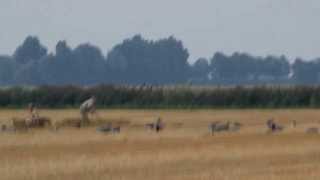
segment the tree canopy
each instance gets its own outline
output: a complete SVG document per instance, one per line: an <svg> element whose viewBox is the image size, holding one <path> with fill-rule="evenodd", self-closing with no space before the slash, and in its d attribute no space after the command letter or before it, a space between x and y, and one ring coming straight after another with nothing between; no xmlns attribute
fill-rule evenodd
<svg viewBox="0 0 320 180"><path fill-rule="evenodd" d="M28 36L16 50L13 55L4 55L0 56L0 86L23 85L64 85L68 84L79 85L112 84L149 84L160 85L194 83L199 84L228 85L277 84L318 84L320 81L320 59L308 60L296 59L292 65L285 56L274 56L270 55L265 57L255 56L246 53L236 52L231 55L227 55L222 52L217 52L210 58L199 58L192 64L188 63L189 58L189 54L188 50L181 41L172 36L157 40L149 40L145 39L140 35L135 35L114 46L109 52L105 53L98 47L89 43L83 43L72 49L66 41L60 41L56 43L55 53L48 53L47 49L36 36Z"/></svg>

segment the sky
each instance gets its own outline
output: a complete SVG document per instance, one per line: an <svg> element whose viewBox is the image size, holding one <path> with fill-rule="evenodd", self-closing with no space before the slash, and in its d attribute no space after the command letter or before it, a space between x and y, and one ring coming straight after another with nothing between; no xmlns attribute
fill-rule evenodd
<svg viewBox="0 0 320 180"><path fill-rule="evenodd" d="M193 62L200 57L211 58L215 52L220 51L229 54L236 52L247 52L255 56L276 55L285 55L293 61L297 56L309 60L320 56L320 0L315 0L191 0L0 0L0 54L12 54L17 46L29 35L34 35L39 37L42 43L48 47L49 51L54 52L54 48L58 40L66 40L71 47L75 47L81 43L89 43L99 46L105 55L113 46L136 34L140 34L145 38L154 40L172 35L183 41L190 54L189 61Z"/></svg>

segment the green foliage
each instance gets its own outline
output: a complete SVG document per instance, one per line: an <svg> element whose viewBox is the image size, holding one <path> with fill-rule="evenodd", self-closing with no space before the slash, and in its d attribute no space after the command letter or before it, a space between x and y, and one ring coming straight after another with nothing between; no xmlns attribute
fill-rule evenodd
<svg viewBox="0 0 320 180"><path fill-rule="evenodd" d="M66 41L59 41L56 46L55 53L47 54L47 48L43 45L37 37L29 36L23 42L16 50L12 56L0 56L0 86L27 85L37 86L42 85L72 85L89 86L101 84L122 84L139 85L143 84L162 85L192 84L203 85L221 85L225 86L230 85L263 85L267 84L276 85L290 85L294 84L301 85L312 85L320 83L320 59L309 61L298 59L291 65L285 56L269 56L263 57L255 56L245 53L236 52L229 56L219 52L215 53L213 57L209 59L203 58L198 59L194 64L188 64L189 53L181 41L172 36L167 38L156 40L148 40L139 35L136 35L114 46L105 56L99 48L88 43L81 44L73 49L69 47ZM241 102L241 106L248 104L254 103L260 99L255 96L257 95L245 94L245 102ZM169 94L177 99L184 95L171 93ZM269 102L269 106L274 106L280 102ZM142 95L142 99L149 99L153 97ZM236 99L233 103L236 106L241 99ZM239 88L235 93L242 93L243 89ZM209 96L202 92L196 96ZM165 104L170 104L170 99L163 102ZM137 104L143 103L141 99ZM316 100L312 100L312 104L314 104ZM287 100L283 99L281 101L287 102ZM163 92L159 92L159 97ZM122 101L121 97L117 101Z"/></svg>
<svg viewBox="0 0 320 180"><path fill-rule="evenodd" d="M22 45L17 48L14 54L14 57L16 61L22 64L25 64L33 61L37 61L39 60L47 54L47 49L42 45L37 37L29 36L25 39L25 40Z"/></svg>
<svg viewBox="0 0 320 180"><path fill-rule="evenodd" d="M273 108L320 107L320 87L308 86L289 86L285 87L281 86L231 87L184 87L178 86L174 87L150 86L124 86L103 85L84 88L76 86L43 86L35 88L25 88L21 87L5 88L0 90L0 107L25 107L28 103L33 102L42 107L52 108L77 107L86 99L93 95L97 97L98 107L104 107L111 108L115 107L126 108Z"/></svg>
<svg viewBox="0 0 320 180"><path fill-rule="evenodd" d="M188 50L184 48L182 42L172 37L155 41L150 41L143 39L139 34L130 39L127 39L122 43L115 46L107 55L107 63L114 79L118 82L123 82L129 84L141 84L145 83L154 84L166 84L183 83L187 81L188 77L188 68L189 66L187 60L189 56Z"/></svg>

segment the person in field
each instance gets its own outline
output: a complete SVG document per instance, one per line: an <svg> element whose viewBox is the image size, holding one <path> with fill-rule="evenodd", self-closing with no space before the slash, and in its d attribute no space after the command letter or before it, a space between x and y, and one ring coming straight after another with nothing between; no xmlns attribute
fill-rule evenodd
<svg viewBox="0 0 320 180"><path fill-rule="evenodd" d="M90 112L92 114L95 113L96 109L96 100L95 96L92 96L92 97L83 102L80 107L81 121L84 122L89 122L89 118L88 116Z"/></svg>
<svg viewBox="0 0 320 180"><path fill-rule="evenodd" d="M38 118L39 116L37 109L34 103L29 103L28 108L28 112L30 116L30 119Z"/></svg>
<svg viewBox="0 0 320 180"><path fill-rule="evenodd" d="M42 117L39 115L37 106L33 103L29 103L28 106L28 117L23 120L27 127L32 128L50 126L52 125L50 119L46 117Z"/></svg>

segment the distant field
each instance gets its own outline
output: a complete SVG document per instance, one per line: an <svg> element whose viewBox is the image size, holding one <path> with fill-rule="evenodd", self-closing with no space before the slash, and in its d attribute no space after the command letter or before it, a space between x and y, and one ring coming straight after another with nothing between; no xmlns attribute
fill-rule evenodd
<svg viewBox="0 0 320 180"><path fill-rule="evenodd" d="M98 110L98 117L111 121L128 121L129 125L124 126L120 134L108 135L97 133L94 126L82 129L70 128L64 128L54 131L49 129L35 130L25 133L0 133L0 179L7 180L57 180L83 180L87 179L100 180L119 179L142 180L194 180L198 179L207 180L307 180L318 180L320 176L320 135L304 134L305 129L309 127L320 127L320 110L289 109L285 110L178 110L174 111L160 110ZM222 133L212 137L208 131L208 124L213 121L235 121L243 123L244 127L238 132ZM53 121L60 122L67 118L79 117L78 110L41 110L41 115L50 117ZM284 131L278 134L266 134L265 120L272 117L287 127ZM143 125L160 116L166 124L166 129L159 134L146 130ZM0 123L8 123L12 117L26 117L26 112L19 110L0 110ZM297 120L297 127L293 128L290 124L291 120Z"/></svg>

